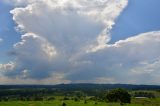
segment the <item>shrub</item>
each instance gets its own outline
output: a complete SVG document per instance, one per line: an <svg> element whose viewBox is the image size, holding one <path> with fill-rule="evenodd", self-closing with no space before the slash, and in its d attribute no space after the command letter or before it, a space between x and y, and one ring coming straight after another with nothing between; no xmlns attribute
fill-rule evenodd
<svg viewBox="0 0 160 106"><path fill-rule="evenodd" d="M71 100L67 97L64 97L63 100Z"/></svg>
<svg viewBox="0 0 160 106"><path fill-rule="evenodd" d="M117 102L126 103L130 103L131 101L131 95L126 91L128 90L122 89L114 89L112 90L107 94L106 98L107 98L109 102Z"/></svg>
<svg viewBox="0 0 160 106"><path fill-rule="evenodd" d="M78 101L80 100L76 97L75 96L74 101L78 102L76 101Z"/></svg>
<svg viewBox="0 0 160 106"><path fill-rule="evenodd" d="M66 102L65 104L63 101L62 106L66 106Z"/></svg>
<svg viewBox="0 0 160 106"><path fill-rule="evenodd" d="M87 100L84 100L84 104L87 104Z"/></svg>

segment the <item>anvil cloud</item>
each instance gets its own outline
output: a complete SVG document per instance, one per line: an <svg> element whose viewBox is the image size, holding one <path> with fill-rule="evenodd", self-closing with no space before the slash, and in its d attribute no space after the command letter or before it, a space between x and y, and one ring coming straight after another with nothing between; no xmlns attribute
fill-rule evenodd
<svg viewBox="0 0 160 106"><path fill-rule="evenodd" d="M12 83L11 79L16 80L16 83L32 83L45 84L68 83L79 83L83 82L100 83L153 83L158 84L158 79L160 59L160 31L155 31L141 34L122 40L118 41L113 44L108 43L112 37L110 32L118 17L126 7L128 2L127 0L53 0L26 0L25 2L22 0L13 0L15 8L9 12L13 15L13 19L16 24L16 30L22 33L20 41L13 45L12 55L16 58L11 62L4 64L0 64L0 69L2 73L0 82Z"/></svg>

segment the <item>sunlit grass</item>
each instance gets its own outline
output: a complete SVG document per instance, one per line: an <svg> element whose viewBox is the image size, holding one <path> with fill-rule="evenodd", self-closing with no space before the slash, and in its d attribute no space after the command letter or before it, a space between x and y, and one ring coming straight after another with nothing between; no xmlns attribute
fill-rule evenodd
<svg viewBox="0 0 160 106"><path fill-rule="evenodd" d="M99 102L91 101L87 101L87 103L83 103L85 102L83 100L79 101L70 100L64 101L58 100L55 100L51 101L14 101L0 102L0 106L61 106L63 102L65 102L67 106L121 106L120 103L113 103ZM150 99L150 103L148 103L146 102L145 104L144 100L134 100L131 102L138 102L136 103L126 104L123 106L160 106L160 104L157 103L160 103L160 98L156 98L158 99Z"/></svg>

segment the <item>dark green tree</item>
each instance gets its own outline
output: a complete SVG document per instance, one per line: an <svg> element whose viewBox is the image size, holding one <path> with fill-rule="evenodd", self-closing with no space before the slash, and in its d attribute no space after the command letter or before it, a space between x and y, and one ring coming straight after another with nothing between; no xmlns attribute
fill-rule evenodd
<svg viewBox="0 0 160 106"><path fill-rule="evenodd" d="M65 104L63 101L62 106L66 106L66 102Z"/></svg>
<svg viewBox="0 0 160 106"><path fill-rule="evenodd" d="M115 102L126 103L130 103L131 101L131 96L127 91L127 90L119 88L118 89L114 89L108 92L106 97L109 102Z"/></svg>

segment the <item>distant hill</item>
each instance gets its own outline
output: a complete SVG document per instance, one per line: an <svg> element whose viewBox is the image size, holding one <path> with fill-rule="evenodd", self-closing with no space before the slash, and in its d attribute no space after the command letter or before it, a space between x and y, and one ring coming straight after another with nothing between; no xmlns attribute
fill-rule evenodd
<svg viewBox="0 0 160 106"><path fill-rule="evenodd" d="M160 89L160 85L140 85L124 84L90 84L84 83L86 84L66 84L50 85L0 85L0 89L23 89L36 88L34 89L39 88L53 89L68 90L81 90L85 89L83 90L88 89L110 89L119 88L123 88L131 90L155 90Z"/></svg>

